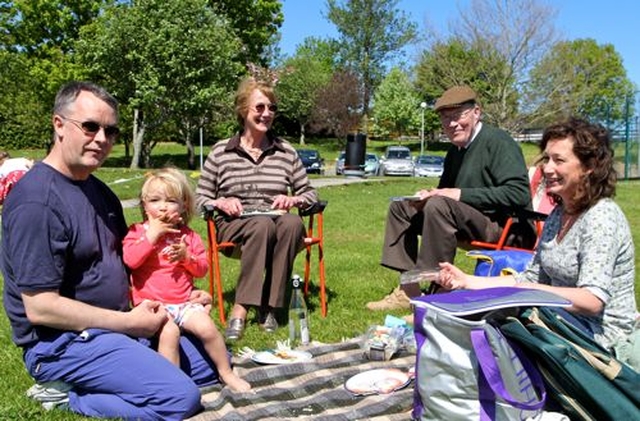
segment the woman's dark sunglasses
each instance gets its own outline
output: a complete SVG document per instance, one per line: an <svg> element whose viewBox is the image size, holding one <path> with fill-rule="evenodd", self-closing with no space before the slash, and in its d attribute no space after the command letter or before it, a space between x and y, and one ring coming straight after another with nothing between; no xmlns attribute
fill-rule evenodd
<svg viewBox="0 0 640 421"><path fill-rule="evenodd" d="M278 108L277 104L273 103L271 104L267 104L259 103L254 106L255 111L259 113L263 113L267 107L269 111L273 113L277 112Z"/></svg>
<svg viewBox="0 0 640 421"><path fill-rule="evenodd" d="M73 119L60 115L60 117L71 122L83 131L86 135L90 135L92 136L98 133L101 127L104 131L106 139L112 140L116 138L120 133L120 129L116 126L103 126L97 122L91 121L81 121Z"/></svg>

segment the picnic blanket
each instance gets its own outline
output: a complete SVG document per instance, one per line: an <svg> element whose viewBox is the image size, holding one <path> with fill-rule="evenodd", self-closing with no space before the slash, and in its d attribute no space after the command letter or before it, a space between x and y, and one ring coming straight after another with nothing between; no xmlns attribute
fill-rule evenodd
<svg viewBox="0 0 640 421"><path fill-rule="evenodd" d="M225 420L225 421L310 419L318 421L357 420L410 420L413 400L413 382L403 389L388 394L378 395L356 396L344 388L344 384L350 377L368 370L384 368L397 368L406 371L415 365L415 355L402 351L389 361L370 361L365 358L357 340L352 340L336 344L316 345L304 349L313 355L311 361L279 365L260 365L247 358L234 357L235 371L252 384L253 390L247 393L234 393L226 388L216 387L214 391L205 392L202 397L204 411L189 420L194 421Z"/></svg>

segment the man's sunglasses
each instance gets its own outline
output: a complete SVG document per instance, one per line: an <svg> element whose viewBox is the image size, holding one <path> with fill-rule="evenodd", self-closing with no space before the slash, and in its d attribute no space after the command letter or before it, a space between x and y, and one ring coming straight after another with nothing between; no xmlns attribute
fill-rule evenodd
<svg viewBox="0 0 640 421"><path fill-rule="evenodd" d="M94 136L99 132L101 128L104 130L105 136L109 141L113 141L120 134L120 129L116 126L104 126L96 122L88 120L89 121L81 121L70 118L60 115L61 118L71 122L83 131L85 135Z"/></svg>
<svg viewBox="0 0 640 421"><path fill-rule="evenodd" d="M277 104L274 103L270 104L258 103L253 107L257 113L263 113L267 107L269 111L273 113L277 112L278 108Z"/></svg>

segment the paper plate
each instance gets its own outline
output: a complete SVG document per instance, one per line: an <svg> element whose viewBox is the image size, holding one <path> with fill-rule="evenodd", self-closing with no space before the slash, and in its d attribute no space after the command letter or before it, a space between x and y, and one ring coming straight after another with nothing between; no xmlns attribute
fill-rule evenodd
<svg viewBox="0 0 640 421"><path fill-rule="evenodd" d="M287 212L283 210L279 210L273 209L275 210L257 211L258 210L252 211L246 211L242 212L240 216L241 218L245 218L255 216L266 216L275 218L276 217L284 215Z"/></svg>
<svg viewBox="0 0 640 421"><path fill-rule="evenodd" d="M345 383L345 388L350 392L357 395L383 394L387 394L406 387L411 381L411 375L398 369L376 369L360 373L348 379Z"/></svg>
<svg viewBox="0 0 640 421"><path fill-rule="evenodd" d="M257 352L250 358L255 362L262 364L288 364L308 361L312 359L312 354L308 353L310 352L294 350L280 352L274 351L265 351Z"/></svg>

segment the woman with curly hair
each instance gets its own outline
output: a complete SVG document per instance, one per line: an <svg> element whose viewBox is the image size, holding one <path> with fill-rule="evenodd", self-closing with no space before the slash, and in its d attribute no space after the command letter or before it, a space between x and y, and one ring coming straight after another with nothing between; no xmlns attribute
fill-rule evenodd
<svg viewBox="0 0 640 421"><path fill-rule="evenodd" d="M579 119L573 118L546 128L540 145L542 152L541 162L548 193L557 204L546 221L538 247L526 270L515 276L488 278L468 275L448 263L441 264L440 283L447 288L478 289L499 286L518 286L550 291L570 300L572 304L565 313L571 322L591 336L599 343L609 349L626 340L633 330L636 316L634 246L628 222L619 206L612 199L615 193L616 177L609 133L604 127Z"/></svg>

